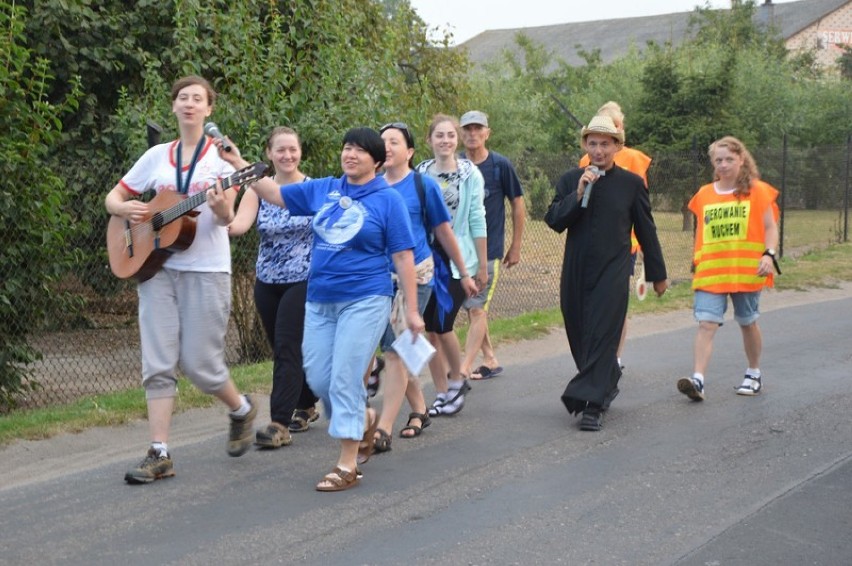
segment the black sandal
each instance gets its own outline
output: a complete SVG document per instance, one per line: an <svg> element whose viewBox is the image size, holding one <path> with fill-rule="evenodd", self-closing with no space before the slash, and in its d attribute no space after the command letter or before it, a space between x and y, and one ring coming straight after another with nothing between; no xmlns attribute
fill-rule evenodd
<svg viewBox="0 0 852 566"><path fill-rule="evenodd" d="M366 386L368 397L374 397L378 392L380 385L380 375L385 366L385 360L380 356L376 356L376 367L371 372L368 378Z"/></svg>
<svg viewBox="0 0 852 566"><path fill-rule="evenodd" d="M392 438L387 432L377 427L376 432L379 436L379 437L375 439L374 448L374 452L379 453L386 452L391 450L391 446Z"/></svg>
<svg viewBox="0 0 852 566"><path fill-rule="evenodd" d="M428 414L424 413L410 412L407 425L400 430L400 437L405 438L416 438L423 432L421 431L431 425L431 419ZM412 425L411 422L415 419L420 420L421 426ZM402 434L407 431L414 431L411 435Z"/></svg>
<svg viewBox="0 0 852 566"><path fill-rule="evenodd" d="M315 422L320 417L315 407L307 409L296 409L291 418L288 428L290 432L303 432L308 431L310 427L310 423Z"/></svg>

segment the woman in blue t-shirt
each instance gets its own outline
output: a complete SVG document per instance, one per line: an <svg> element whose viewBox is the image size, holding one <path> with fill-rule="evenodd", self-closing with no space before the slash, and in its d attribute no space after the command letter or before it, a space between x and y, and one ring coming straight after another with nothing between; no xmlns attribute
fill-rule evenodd
<svg viewBox="0 0 852 566"><path fill-rule="evenodd" d="M414 172L410 164L414 153L414 139L407 125L401 122L394 122L383 126L380 130L386 149L386 160L384 164L384 178L404 199L411 223L415 246L414 257L418 286L418 306L422 314L432 293L434 264L430 238L432 232L436 240L456 264L464 265L463 257L450 224L451 218L438 185L431 177ZM396 329L388 325L380 344L385 356L384 396L381 414L376 434L376 452L390 451L392 429L405 395L411 408L407 424L400 432L401 438L415 438L431 423L420 384L416 376L411 376L392 347ZM477 291L476 285L468 274L462 270L461 285L467 296L474 296Z"/></svg>
<svg viewBox="0 0 852 566"><path fill-rule="evenodd" d="M341 155L342 178L331 177L283 186L266 177L251 186L263 200L289 209L294 215L314 215L312 225L314 236L308 284L304 338L302 345L304 364L309 386L321 398L330 421L328 433L342 443L336 467L315 486L318 491L341 491L358 484L362 475L357 467L359 452L363 462L372 452L378 419L374 411L366 408L367 395L363 375L389 319L393 290L389 257L393 263L407 303L405 315L407 326L415 337L425 328L417 306L411 226L403 198L376 173L385 160L385 145L378 132L368 128L354 128L345 133ZM236 168L247 164L235 147L226 157Z"/></svg>
<svg viewBox="0 0 852 566"><path fill-rule="evenodd" d="M254 191L246 191L241 199L234 219L228 227L230 236L238 236L246 233L256 221L260 238L256 267L254 294L256 308L273 352L273 371L270 401L270 424L255 433L255 445L264 448L276 448L291 444L290 432L304 432L318 416L315 406L317 399L306 383L303 367L301 346L303 335L307 283L313 238L311 230L311 216L294 216L288 210L260 200ZM308 177L299 170L302 152L299 136L293 129L281 126L273 129L267 139L265 156L274 166L273 180L281 186L305 181Z"/></svg>

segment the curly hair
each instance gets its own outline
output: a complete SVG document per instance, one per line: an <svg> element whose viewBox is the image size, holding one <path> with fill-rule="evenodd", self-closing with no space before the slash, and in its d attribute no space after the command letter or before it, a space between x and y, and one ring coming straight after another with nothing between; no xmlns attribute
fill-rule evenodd
<svg viewBox="0 0 852 566"><path fill-rule="evenodd" d="M708 155L712 162L716 148L724 148L742 158L743 162L735 181L735 189L734 193L737 197L750 195L751 182L760 178L759 171L754 159L743 143L733 136L726 136L710 144L708 150ZM719 177L714 172L714 181L718 181Z"/></svg>

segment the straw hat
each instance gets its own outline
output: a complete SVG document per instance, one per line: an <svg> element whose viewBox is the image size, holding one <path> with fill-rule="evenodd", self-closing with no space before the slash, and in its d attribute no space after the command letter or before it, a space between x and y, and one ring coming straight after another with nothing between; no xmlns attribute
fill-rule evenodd
<svg viewBox="0 0 852 566"><path fill-rule="evenodd" d="M622 145L625 140L624 132L617 129L611 117L602 115L596 115L591 120L588 125L581 130L581 139L584 141L589 134L599 134L611 136Z"/></svg>

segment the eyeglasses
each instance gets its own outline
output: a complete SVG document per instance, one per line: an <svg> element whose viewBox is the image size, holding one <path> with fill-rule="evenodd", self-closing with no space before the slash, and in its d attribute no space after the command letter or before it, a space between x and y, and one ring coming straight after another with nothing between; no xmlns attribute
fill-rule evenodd
<svg viewBox="0 0 852 566"><path fill-rule="evenodd" d="M402 122L393 122L385 125L380 128L380 133L383 133L387 130L392 128L401 131L405 139L406 143L409 148L414 148L414 142L413 137L409 129L408 125Z"/></svg>

